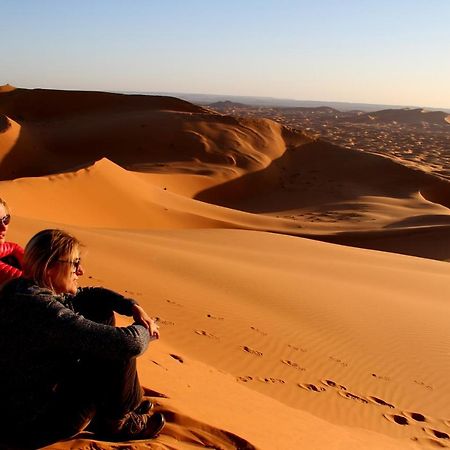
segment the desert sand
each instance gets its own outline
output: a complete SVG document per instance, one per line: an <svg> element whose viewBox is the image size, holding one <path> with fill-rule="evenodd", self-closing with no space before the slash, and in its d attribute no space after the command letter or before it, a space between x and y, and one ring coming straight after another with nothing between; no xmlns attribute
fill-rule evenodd
<svg viewBox="0 0 450 450"><path fill-rule="evenodd" d="M410 449L450 447L450 314L450 182L387 157L339 147L268 120L231 118L173 98L84 92L15 89L11 85L0 89L0 196L8 201L13 215L8 238L23 245L38 230L54 226L72 232L84 242L82 285L102 285L137 299L161 324L161 336L138 361L141 381L169 421L158 439L121 444L96 441L87 432L47 448L56 449L186 449L203 448L238 449Z"/></svg>

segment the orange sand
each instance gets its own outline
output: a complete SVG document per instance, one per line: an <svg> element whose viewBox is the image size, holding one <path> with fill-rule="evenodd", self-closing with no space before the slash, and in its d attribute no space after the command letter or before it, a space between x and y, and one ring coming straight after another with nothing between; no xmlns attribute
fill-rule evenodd
<svg viewBox="0 0 450 450"><path fill-rule="evenodd" d="M448 182L382 157L332 146L267 120L238 120L208 112L177 99L43 90L0 89L0 141L0 196L6 198L14 213L8 238L24 245L32 234L45 227L61 227L76 234L86 244L84 285L104 285L133 297L161 321L162 336L139 361L140 377L170 421L159 438L126 446L95 441L86 432L51 449L85 448L188 449L200 448L319 449L391 449L441 447L450 444L449 320L450 276L450 188Z"/></svg>

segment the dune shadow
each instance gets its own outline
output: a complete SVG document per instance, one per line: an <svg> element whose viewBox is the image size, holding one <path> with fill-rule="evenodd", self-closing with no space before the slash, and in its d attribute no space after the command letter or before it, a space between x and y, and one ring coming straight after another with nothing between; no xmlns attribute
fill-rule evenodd
<svg viewBox="0 0 450 450"><path fill-rule="evenodd" d="M275 160L265 169L247 174L239 178L205 190L195 195L197 200L253 213L273 213L304 208L318 208L357 199L362 196L381 196L395 198L408 198L419 191L426 192L428 200L446 205L450 204L450 183L446 181L412 168L407 167L386 157L356 150L348 149L318 140L288 150L279 158Z"/></svg>
<svg viewBox="0 0 450 450"><path fill-rule="evenodd" d="M409 217L389 224L384 227L386 229L394 229L408 227L421 227L441 225L445 225L450 226L450 215L438 214L433 215L421 215Z"/></svg>
<svg viewBox="0 0 450 450"><path fill-rule="evenodd" d="M231 432L218 428L175 411L166 407L156 406L155 411L163 413L166 420L166 425L158 437L153 439L113 442L100 440L92 433L85 431L79 433L71 439L58 443L46 446L45 450L56 450L62 448L68 448L104 450L110 450L111 448L124 449L144 449L173 450L186 447L191 448L206 448L226 450L256 450L255 446L245 439Z"/></svg>

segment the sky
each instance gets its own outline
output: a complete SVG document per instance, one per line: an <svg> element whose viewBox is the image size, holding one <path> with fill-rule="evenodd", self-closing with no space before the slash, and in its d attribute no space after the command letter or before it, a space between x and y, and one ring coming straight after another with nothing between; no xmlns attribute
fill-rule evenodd
<svg viewBox="0 0 450 450"><path fill-rule="evenodd" d="M18 87L117 91L194 93L273 97L277 98L450 108L450 0L191 0L0 0L0 84L8 83Z"/></svg>

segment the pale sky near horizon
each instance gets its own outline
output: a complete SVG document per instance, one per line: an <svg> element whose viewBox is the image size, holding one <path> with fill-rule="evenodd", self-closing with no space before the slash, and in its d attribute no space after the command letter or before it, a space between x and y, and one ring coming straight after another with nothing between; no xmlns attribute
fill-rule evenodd
<svg viewBox="0 0 450 450"><path fill-rule="evenodd" d="M450 0L319 0L314 2L303 0L160 0L77 0L0 0L0 84L10 83L18 87L120 91L175 92L275 97L302 100L335 101L450 108Z"/></svg>

